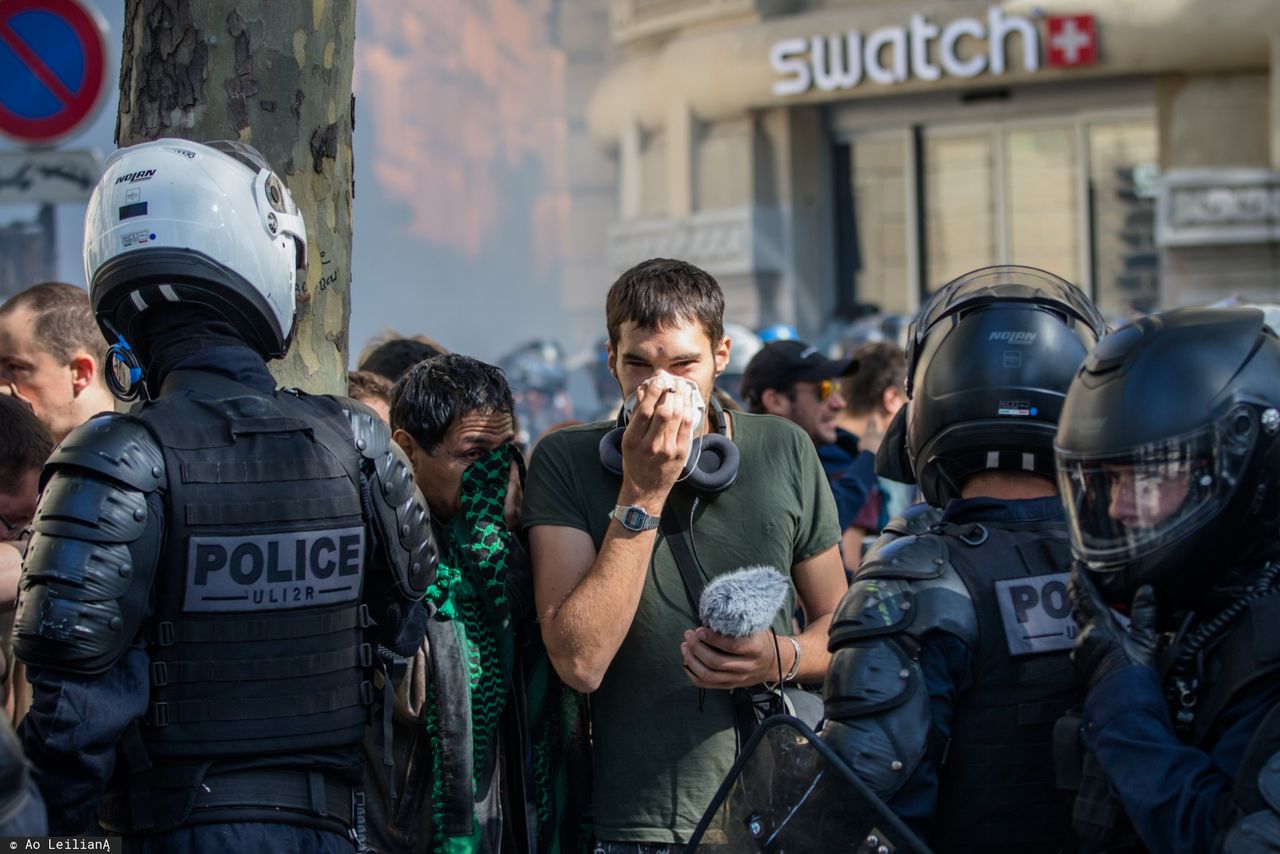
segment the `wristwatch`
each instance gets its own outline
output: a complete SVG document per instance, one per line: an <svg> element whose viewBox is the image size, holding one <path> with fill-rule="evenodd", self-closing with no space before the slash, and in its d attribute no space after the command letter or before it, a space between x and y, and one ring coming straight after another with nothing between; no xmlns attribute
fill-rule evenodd
<svg viewBox="0 0 1280 854"><path fill-rule="evenodd" d="M622 526L628 530L638 532L657 528L660 523L660 516L649 514L643 507L636 505L623 505L619 504L609 513L610 517L619 521Z"/></svg>

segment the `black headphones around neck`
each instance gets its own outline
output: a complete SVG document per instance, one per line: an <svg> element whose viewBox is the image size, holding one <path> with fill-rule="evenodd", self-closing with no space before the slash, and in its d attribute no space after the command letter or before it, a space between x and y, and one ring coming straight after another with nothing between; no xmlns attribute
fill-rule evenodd
<svg viewBox="0 0 1280 854"><path fill-rule="evenodd" d="M708 402L708 416L715 433L709 432L693 440L691 456L692 466L687 465L680 478L701 493L718 493L728 488L735 482L740 462L739 450L727 434L727 418L719 402L713 395ZM624 472L621 442L628 421L624 408L619 411L615 427L603 436L599 444L600 461L607 470L619 476Z"/></svg>

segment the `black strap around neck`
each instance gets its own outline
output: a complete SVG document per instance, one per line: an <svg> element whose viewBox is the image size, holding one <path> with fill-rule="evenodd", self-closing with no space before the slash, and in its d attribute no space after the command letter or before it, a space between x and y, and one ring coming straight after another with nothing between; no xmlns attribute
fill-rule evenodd
<svg viewBox="0 0 1280 854"><path fill-rule="evenodd" d="M682 577L684 587L690 602L695 620L700 617L700 602L705 584L691 551L683 530L679 524L673 501L669 499L663 510L660 525L673 557Z"/></svg>
<svg viewBox="0 0 1280 854"><path fill-rule="evenodd" d="M664 507L660 525L683 580L695 620L700 620L700 600L705 587L704 579L691 551L684 531L678 521L679 517L673 506L671 499ZM747 743L757 726L757 715L751 691L743 687L728 691L733 709L734 727L737 737L737 749L739 753ZM706 689L699 689L699 709Z"/></svg>

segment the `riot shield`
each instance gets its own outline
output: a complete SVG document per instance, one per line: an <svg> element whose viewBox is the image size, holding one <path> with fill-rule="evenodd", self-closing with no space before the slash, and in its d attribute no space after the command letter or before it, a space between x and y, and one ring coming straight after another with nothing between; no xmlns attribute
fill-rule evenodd
<svg viewBox="0 0 1280 854"><path fill-rule="evenodd" d="M753 735L705 812L684 854L806 854L810 852L856 852L870 854L928 854L928 849L820 738L799 720L788 716L775 716L765 721Z"/></svg>

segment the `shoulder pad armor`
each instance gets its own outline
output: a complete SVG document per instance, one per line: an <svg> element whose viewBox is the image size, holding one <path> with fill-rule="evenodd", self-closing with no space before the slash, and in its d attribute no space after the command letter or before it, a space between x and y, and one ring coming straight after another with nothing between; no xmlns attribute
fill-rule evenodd
<svg viewBox="0 0 1280 854"><path fill-rule="evenodd" d="M931 707L918 665L912 664L905 678L897 671L875 675L876 684L886 687L892 679L901 685L893 702L887 705L863 701L872 699L856 686L856 680L878 670L878 665L870 664L876 648L897 646L887 639L881 639L862 648L842 650L849 660L833 658L824 693L826 721L821 733L822 738L876 794L885 799L891 798L910 777L926 753L932 721ZM897 655L890 653L884 663Z"/></svg>
<svg viewBox="0 0 1280 854"><path fill-rule="evenodd" d="M829 649L834 651L852 641L893 633L906 627L912 620L913 597L908 582L901 579L859 579L854 582L843 596L833 615L829 635Z"/></svg>
<svg viewBox="0 0 1280 854"><path fill-rule="evenodd" d="M940 509L926 503L918 503L907 508L901 513L891 518L884 527L880 535L867 550L862 562L872 560L876 554L889 544L903 537L925 534L932 525L941 519L942 513Z"/></svg>
<svg viewBox="0 0 1280 854"><path fill-rule="evenodd" d="M14 645L18 658L28 663L77 674L103 673L119 660L138 632L144 618L162 538L162 522L149 505L147 495L121 481L104 479L99 473L65 465L53 470L39 503L19 585L19 600L14 627Z"/></svg>
<svg viewBox="0 0 1280 854"><path fill-rule="evenodd" d="M924 677L916 655L923 637L933 631L950 632L972 647L978 640L976 609L966 586L951 564L946 543L939 537L929 534L895 539L860 569L834 614L829 632L830 663L824 685L824 701L827 720L821 735L880 797L891 798L909 778L927 751L932 727L932 712Z"/></svg>
<svg viewBox="0 0 1280 854"><path fill-rule="evenodd" d="M934 536L907 536L892 541L874 555L868 555L856 572L856 579L891 578L929 579L942 575L948 565L948 549L944 539Z"/></svg>
<svg viewBox="0 0 1280 854"><path fill-rule="evenodd" d="M373 465L364 467L369 481L373 520L398 588L406 599L419 600L434 582L438 555L426 502L414 481L412 467L406 455L391 439L391 430L371 409L357 402L343 399L342 404L351 424L355 446L365 460Z"/></svg>
<svg viewBox="0 0 1280 854"><path fill-rule="evenodd" d="M926 533L931 526L941 520L943 513L941 509L925 502L921 502L906 508L887 522L883 530L902 536L920 535Z"/></svg>
<svg viewBox="0 0 1280 854"><path fill-rule="evenodd" d="M371 408L353 399L338 396L337 401L342 407L350 422L355 447L365 459L376 461L386 453L388 446L392 445L390 428Z"/></svg>
<svg viewBox="0 0 1280 854"><path fill-rule="evenodd" d="M941 537L926 535L918 537L906 537L892 543L869 563L864 563L834 614L829 633L829 649L836 650L852 642L873 637L903 633L916 642L931 630L952 633L973 648L978 642L977 616L970 592L949 561L947 546Z"/></svg>
<svg viewBox="0 0 1280 854"><path fill-rule="evenodd" d="M833 655L823 691L828 718L836 719L872 713L901 705L921 684L915 677L919 668L907 655L900 645L884 636L838 649Z"/></svg>
<svg viewBox="0 0 1280 854"><path fill-rule="evenodd" d="M66 467L74 467L92 472L145 493L154 492L165 484L165 463L161 448L154 436L138 419L121 414L105 413L92 418L72 431L55 450L47 462L42 483L56 470Z"/></svg>

